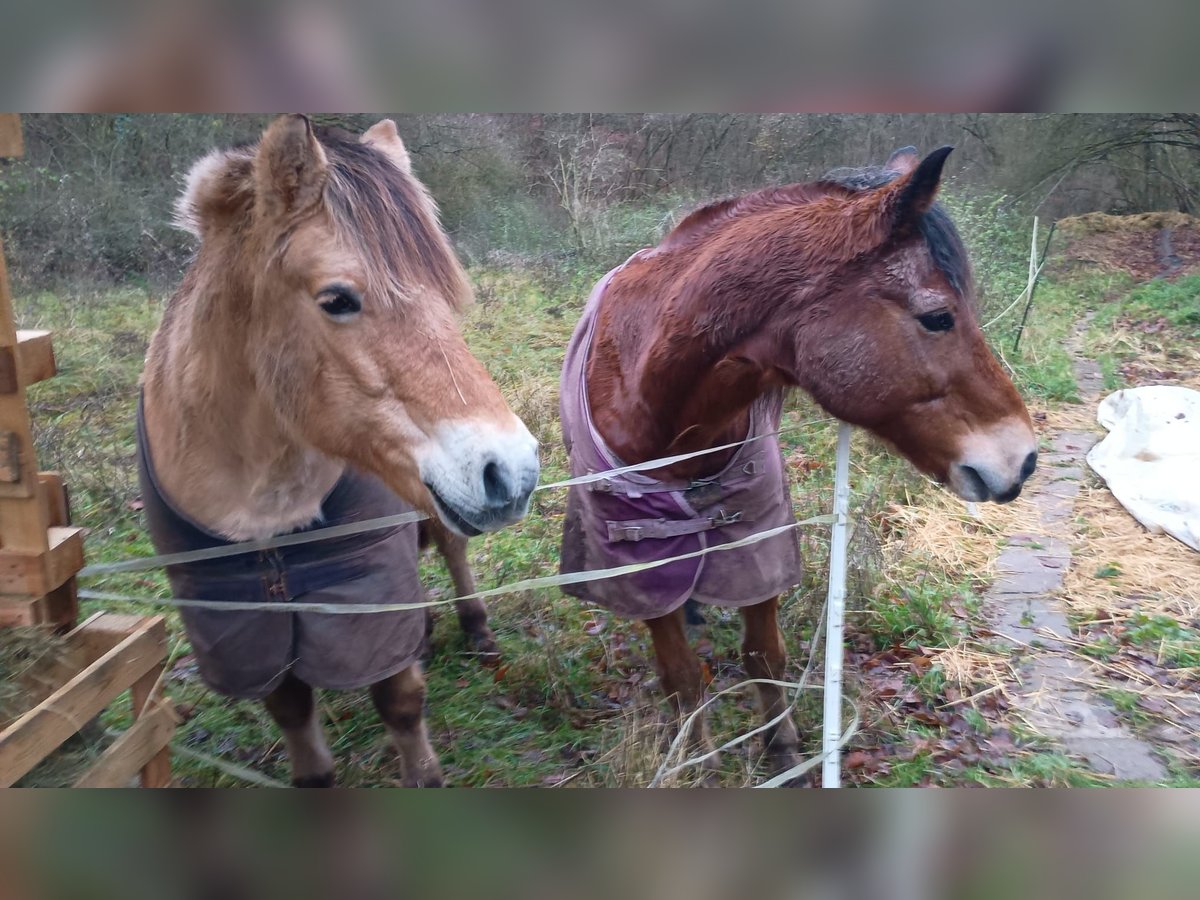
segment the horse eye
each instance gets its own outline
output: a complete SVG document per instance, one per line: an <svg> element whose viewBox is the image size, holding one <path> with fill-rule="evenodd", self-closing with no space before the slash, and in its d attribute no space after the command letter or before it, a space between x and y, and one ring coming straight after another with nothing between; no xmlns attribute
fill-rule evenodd
<svg viewBox="0 0 1200 900"><path fill-rule="evenodd" d="M942 332L951 330L954 325L954 318L952 312L942 311L917 316L918 321L927 330L931 332Z"/></svg>
<svg viewBox="0 0 1200 900"><path fill-rule="evenodd" d="M318 302L323 311L333 319L345 319L361 311L362 305L361 297L351 288L344 286L335 286L321 292Z"/></svg>

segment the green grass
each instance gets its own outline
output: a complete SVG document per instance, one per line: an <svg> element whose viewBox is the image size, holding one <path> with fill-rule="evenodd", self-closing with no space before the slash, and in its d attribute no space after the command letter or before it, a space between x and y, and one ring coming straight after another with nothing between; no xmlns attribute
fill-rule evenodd
<svg viewBox="0 0 1200 900"><path fill-rule="evenodd" d="M1106 391L1114 391L1125 387L1125 380L1118 370L1119 361L1115 353L1105 352L1097 355L1096 360L1100 367L1103 380L1103 386Z"/></svg>
<svg viewBox="0 0 1200 900"><path fill-rule="evenodd" d="M1123 637L1130 642L1152 652L1166 667L1191 669L1200 667L1200 630L1181 623L1169 616L1163 615L1146 616L1142 613L1136 613L1127 625Z"/></svg>
<svg viewBox="0 0 1200 900"><path fill-rule="evenodd" d="M1155 280L1138 286L1122 295L1118 301L1109 305L1097 315L1096 323L1099 328L1110 327L1123 320L1134 325L1146 323L1154 324L1160 318L1168 325L1179 330L1184 338L1200 338L1200 275L1190 275L1173 282L1165 280Z"/></svg>
<svg viewBox="0 0 1200 900"><path fill-rule="evenodd" d="M890 584L867 604L867 613L870 618L870 630L878 648L899 645L911 647L949 647L963 631L963 624L954 617L953 609L973 600L970 587L949 582L939 573L926 571L924 579L914 585Z"/></svg>
<svg viewBox="0 0 1200 900"><path fill-rule="evenodd" d="M1100 777L1063 753L1048 751L1021 753L1010 758L1002 765L974 766L968 768L964 774L966 780L988 787L1099 787L1112 785L1111 780Z"/></svg>

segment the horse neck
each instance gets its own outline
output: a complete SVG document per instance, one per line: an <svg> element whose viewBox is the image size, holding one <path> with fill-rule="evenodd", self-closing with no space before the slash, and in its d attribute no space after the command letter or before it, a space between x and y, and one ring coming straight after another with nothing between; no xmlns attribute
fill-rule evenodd
<svg viewBox="0 0 1200 900"><path fill-rule="evenodd" d="M757 303L738 303L726 293L702 287L721 283L715 268L685 264L686 260L654 257L628 272L615 276L604 299L588 364L588 397L594 423L616 456L628 463L700 450L745 438L752 404L765 393L791 384L783 373L792 370L791 356L778 337L782 330L772 321L770 296L754 291ZM730 450L686 461L663 471L671 477L694 478L713 474L723 468L735 451ZM655 277L648 266L664 265L668 277Z"/></svg>
<svg viewBox="0 0 1200 900"><path fill-rule="evenodd" d="M277 415L273 404L256 389L248 332L249 288L197 261L198 272L190 272L171 304L151 342L142 383L146 433L158 481L173 504L185 514L216 533L237 540L261 538L309 524L319 516L323 499L345 467L306 445Z"/></svg>

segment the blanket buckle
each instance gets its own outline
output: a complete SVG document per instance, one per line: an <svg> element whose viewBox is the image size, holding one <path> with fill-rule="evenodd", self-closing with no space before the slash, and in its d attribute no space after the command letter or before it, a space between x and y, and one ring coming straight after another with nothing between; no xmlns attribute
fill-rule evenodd
<svg viewBox="0 0 1200 900"><path fill-rule="evenodd" d="M710 519L711 524L713 528L718 528L733 524L741 521L743 517L743 511L739 510L728 512L721 508L716 515Z"/></svg>

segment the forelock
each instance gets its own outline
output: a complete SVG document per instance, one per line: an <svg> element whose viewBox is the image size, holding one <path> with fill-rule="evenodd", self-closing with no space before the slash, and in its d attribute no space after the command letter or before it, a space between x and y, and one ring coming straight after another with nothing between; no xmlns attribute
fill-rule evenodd
<svg viewBox="0 0 1200 900"><path fill-rule="evenodd" d="M386 302L402 303L425 289L439 293L457 310L469 303L470 291L466 277L438 221L436 206L418 179L401 171L382 153L342 131L318 130L318 137L328 156L329 174L324 199L339 240L359 254L367 270L368 290Z"/></svg>

